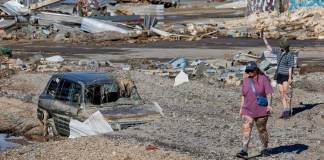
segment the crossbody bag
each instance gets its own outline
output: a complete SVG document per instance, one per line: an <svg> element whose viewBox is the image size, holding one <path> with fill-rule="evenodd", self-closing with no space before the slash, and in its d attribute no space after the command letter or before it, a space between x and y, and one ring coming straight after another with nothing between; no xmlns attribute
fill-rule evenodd
<svg viewBox="0 0 324 160"><path fill-rule="evenodd" d="M256 103L261 106L264 107L268 106L268 102L267 97L262 96L258 96L256 92L255 86L252 78L249 78L250 84L251 87L253 92L256 97Z"/></svg>

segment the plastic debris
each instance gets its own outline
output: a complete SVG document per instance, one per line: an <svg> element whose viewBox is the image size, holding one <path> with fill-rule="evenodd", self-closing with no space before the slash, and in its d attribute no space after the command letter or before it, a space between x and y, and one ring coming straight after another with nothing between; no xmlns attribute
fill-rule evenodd
<svg viewBox="0 0 324 160"><path fill-rule="evenodd" d="M63 62L64 60L65 59L61 56L57 55L55 56L49 57L45 59L46 61L53 62Z"/></svg>
<svg viewBox="0 0 324 160"><path fill-rule="evenodd" d="M170 62L169 60L169 64L171 64L174 70L175 69L184 69L187 65L187 61L186 59L182 57L177 57L179 58L172 59Z"/></svg>
<svg viewBox="0 0 324 160"><path fill-rule="evenodd" d="M180 71L180 73L175 77L175 81L174 86L177 86L186 82L189 82L189 79L187 74L182 71Z"/></svg>
<svg viewBox="0 0 324 160"><path fill-rule="evenodd" d="M100 111L97 111L89 117L86 121L82 122L81 122L77 120L71 119L69 126L70 128L70 134L69 138L76 138L84 136L90 136L94 135L103 134L111 132L113 132L113 130L103 116Z"/></svg>

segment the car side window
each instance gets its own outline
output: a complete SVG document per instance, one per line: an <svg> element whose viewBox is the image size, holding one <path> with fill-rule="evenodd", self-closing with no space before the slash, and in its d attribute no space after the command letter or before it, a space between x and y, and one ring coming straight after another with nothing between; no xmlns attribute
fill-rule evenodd
<svg viewBox="0 0 324 160"><path fill-rule="evenodd" d="M57 91L60 81L60 79L58 78L54 78L56 79L52 79L48 87L46 94L48 94L54 97Z"/></svg>
<svg viewBox="0 0 324 160"><path fill-rule="evenodd" d="M55 97L58 100L65 101L69 101L69 91L71 87L72 83L70 81L64 80L62 84L63 85L60 85L59 89Z"/></svg>
<svg viewBox="0 0 324 160"><path fill-rule="evenodd" d="M81 89L82 89L81 85L76 83L72 83L71 88L69 94L70 104L73 105L77 106L80 105L81 101Z"/></svg>
<svg viewBox="0 0 324 160"><path fill-rule="evenodd" d="M64 80L63 84L59 86L62 86L58 88L60 88L60 89L57 93L55 97L58 100L63 101L68 104L75 106L79 105L81 101L81 85L78 84L67 80Z"/></svg>

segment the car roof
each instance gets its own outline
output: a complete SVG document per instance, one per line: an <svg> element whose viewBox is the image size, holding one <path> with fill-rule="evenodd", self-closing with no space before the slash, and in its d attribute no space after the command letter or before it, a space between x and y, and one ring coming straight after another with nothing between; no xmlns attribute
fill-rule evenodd
<svg viewBox="0 0 324 160"><path fill-rule="evenodd" d="M113 83L114 81L112 77L109 73L105 72L65 72L63 73L55 74L51 77L56 78L60 78L72 81L78 81L86 85L90 85L108 83Z"/></svg>

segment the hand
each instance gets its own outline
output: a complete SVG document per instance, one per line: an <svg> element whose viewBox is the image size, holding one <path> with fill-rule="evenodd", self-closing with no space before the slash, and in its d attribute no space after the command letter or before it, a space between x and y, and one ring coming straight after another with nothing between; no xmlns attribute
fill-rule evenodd
<svg viewBox="0 0 324 160"><path fill-rule="evenodd" d="M267 112L271 112L273 109L271 105L268 105L267 108Z"/></svg>
<svg viewBox="0 0 324 160"><path fill-rule="evenodd" d="M263 28L260 33L260 36L264 39L265 38Z"/></svg>
<svg viewBox="0 0 324 160"><path fill-rule="evenodd" d="M292 83L293 82L291 76L288 80L288 84L291 85Z"/></svg>

